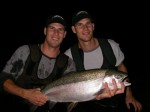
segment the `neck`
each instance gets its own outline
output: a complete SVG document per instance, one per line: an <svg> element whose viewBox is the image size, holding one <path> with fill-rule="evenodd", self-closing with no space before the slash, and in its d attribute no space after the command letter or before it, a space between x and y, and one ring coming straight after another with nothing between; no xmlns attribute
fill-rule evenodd
<svg viewBox="0 0 150 112"><path fill-rule="evenodd" d="M52 58L56 58L60 52L60 51L59 47L55 47L57 48L49 46L45 44L41 44L41 50L43 54L47 56Z"/></svg>
<svg viewBox="0 0 150 112"><path fill-rule="evenodd" d="M80 48L84 51L90 51L98 47L99 45L98 40L95 38L90 39L92 40L86 41L79 41L79 48Z"/></svg>

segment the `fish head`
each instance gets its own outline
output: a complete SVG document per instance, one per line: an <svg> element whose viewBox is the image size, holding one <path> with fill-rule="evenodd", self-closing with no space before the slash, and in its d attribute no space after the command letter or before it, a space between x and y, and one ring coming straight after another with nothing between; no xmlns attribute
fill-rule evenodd
<svg viewBox="0 0 150 112"><path fill-rule="evenodd" d="M105 77L104 78L103 82L107 82L110 89L113 89L114 87L112 81L112 79L115 79L116 83L118 88L121 88L121 82L123 82L125 86L128 86L132 84L128 82L128 75L124 72L119 71L115 70L108 70L106 73Z"/></svg>

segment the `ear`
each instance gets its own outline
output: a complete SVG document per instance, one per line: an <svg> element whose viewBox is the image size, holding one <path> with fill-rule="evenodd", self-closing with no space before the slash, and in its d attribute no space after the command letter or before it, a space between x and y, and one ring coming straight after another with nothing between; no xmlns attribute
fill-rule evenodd
<svg viewBox="0 0 150 112"><path fill-rule="evenodd" d="M74 34L75 32L76 34L75 28L73 25L71 28Z"/></svg>
<svg viewBox="0 0 150 112"><path fill-rule="evenodd" d="M95 25L96 24L92 23L93 27L93 32L95 28Z"/></svg>
<svg viewBox="0 0 150 112"><path fill-rule="evenodd" d="M65 31L64 35L64 39L66 37L67 31Z"/></svg>
<svg viewBox="0 0 150 112"><path fill-rule="evenodd" d="M46 36L46 32L47 28L45 26L44 28L44 33Z"/></svg>

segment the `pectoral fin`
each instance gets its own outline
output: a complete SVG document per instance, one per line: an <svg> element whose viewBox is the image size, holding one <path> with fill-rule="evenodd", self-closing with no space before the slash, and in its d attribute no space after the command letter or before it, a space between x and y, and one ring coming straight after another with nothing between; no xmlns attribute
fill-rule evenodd
<svg viewBox="0 0 150 112"><path fill-rule="evenodd" d="M68 102L67 111L67 112L71 112L73 108L75 108L78 103L79 102L70 102L69 104Z"/></svg>
<svg viewBox="0 0 150 112"><path fill-rule="evenodd" d="M57 102L55 102L49 101L49 109L52 109L55 105Z"/></svg>

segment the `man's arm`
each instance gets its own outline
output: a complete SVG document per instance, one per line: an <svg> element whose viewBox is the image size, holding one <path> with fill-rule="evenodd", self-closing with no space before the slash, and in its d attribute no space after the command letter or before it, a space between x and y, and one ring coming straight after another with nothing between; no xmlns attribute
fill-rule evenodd
<svg viewBox="0 0 150 112"><path fill-rule="evenodd" d="M25 89L18 86L12 81L13 80L8 79L4 82L3 87L6 92L7 90L7 92L17 96L19 96L27 100L31 103L35 105L41 106L46 103L46 102L48 99L48 97L44 95L40 92L40 88L32 89Z"/></svg>
<svg viewBox="0 0 150 112"><path fill-rule="evenodd" d="M128 109L130 109L130 105L131 103L134 107L136 112L137 111L141 111L142 110L142 106L140 102L137 101L134 97L132 93L131 87L129 86L127 86L126 89L126 99L125 97L126 104ZM118 70L122 71L123 72L127 73L127 69L123 63L118 66ZM128 78L127 80L129 80Z"/></svg>

